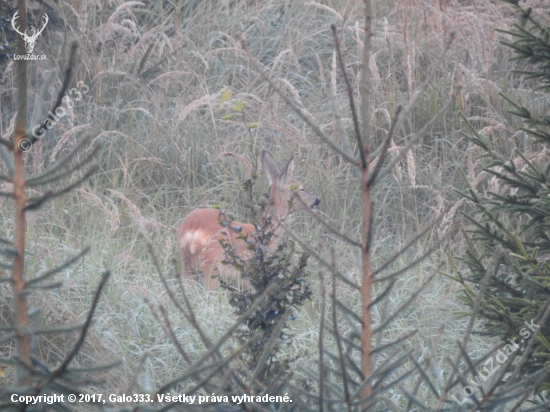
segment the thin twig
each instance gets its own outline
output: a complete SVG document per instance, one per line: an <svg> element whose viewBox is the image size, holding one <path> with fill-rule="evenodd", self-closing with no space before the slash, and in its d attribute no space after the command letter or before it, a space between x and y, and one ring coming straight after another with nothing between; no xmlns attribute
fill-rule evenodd
<svg viewBox="0 0 550 412"><path fill-rule="evenodd" d="M394 341L376 348L372 350L372 354L374 354L378 352L383 352L388 349L408 339L414 335L418 333L418 329L414 329Z"/></svg>
<svg viewBox="0 0 550 412"><path fill-rule="evenodd" d="M72 350L66 357L59 367L51 373L47 380L36 386L34 392L37 393L63 375L74 358L79 353L81 348L84 343L94 315L97 308L102 291L111 273L107 271L102 274L102 277L94 295L92 302L91 307L78 339Z"/></svg>
<svg viewBox="0 0 550 412"><path fill-rule="evenodd" d="M404 107L402 115L395 124L395 130L398 131L401 127L403 123L408 117L412 110L416 108L418 100L424 95L427 88L433 85L436 74L439 72L439 68L444 64L446 55L450 49L451 45L455 38L454 31L450 36L444 48L442 55L438 60L438 64L434 66L420 87L415 91L408 104ZM458 87L453 95L452 101L454 101L460 92L460 87ZM440 117L438 112L432 120L436 120ZM422 136L425 134L418 132L416 136ZM425 127L421 130L427 129ZM385 173L381 174L385 176Z"/></svg>
<svg viewBox="0 0 550 412"><path fill-rule="evenodd" d="M207 348L211 348L214 345L203 331L197 321L182 284L180 282L180 287L182 291L184 299L188 312L185 311L169 286L159 264L156 254L154 252L151 243L147 244L148 251L152 258L153 264L156 269L162 284L167 292L170 299L176 307L186 318L192 325L199 334L203 343ZM173 263L177 279L181 279L181 276L177 270L176 264L174 259ZM221 358L221 354L217 353L217 356Z"/></svg>
<svg viewBox="0 0 550 412"><path fill-rule="evenodd" d="M317 124L316 124L291 100L286 95L263 70L260 64L250 53L246 47L244 40L241 39L241 46L251 64L260 74L264 79L296 114L313 130L315 134L335 152L344 158L348 162L353 165L357 166L357 161L333 143L329 136L324 133Z"/></svg>
<svg viewBox="0 0 550 412"><path fill-rule="evenodd" d="M361 243L354 240L335 229L329 224L318 216L318 213L310 208L299 196L295 196L299 203L304 207L305 211L330 232L335 235L341 239L345 242L353 246L360 248L362 247Z"/></svg>
<svg viewBox="0 0 550 412"><path fill-rule="evenodd" d="M398 314L402 314L404 309L410 305L417 297L426 286L433 280L435 276L439 271L443 263L441 263L432 275L431 275L422 283L418 289L411 293L409 297L399 308L395 310L394 314L389 316L383 323L373 330L373 334L381 333L389 323L393 321L393 320Z"/></svg>
<svg viewBox="0 0 550 412"><path fill-rule="evenodd" d="M319 411L324 412L324 406L323 402L324 394L324 350L323 343L325 319L326 291L324 280L324 276L321 271L319 273L321 292L321 305L320 324L318 345L319 357L319 377L318 381L319 385Z"/></svg>
<svg viewBox="0 0 550 412"><path fill-rule="evenodd" d="M280 225L290 237L300 245L308 254L312 256L320 263L324 266L331 271L335 270L335 274L346 284L354 289L359 290L359 286L347 278L341 273L332 267L333 266L324 259L317 253L312 249L302 240L289 229L285 224L281 223Z"/></svg>
<svg viewBox="0 0 550 412"><path fill-rule="evenodd" d="M26 179L27 185L38 185L44 179L52 175L63 168L66 164L76 156L82 153L82 148L91 140L92 136L91 134L87 134L82 138L80 140L69 154L68 154L63 158L58 161L51 167L45 171L38 175L30 178Z"/></svg>
<svg viewBox="0 0 550 412"><path fill-rule="evenodd" d="M126 389L123 393L130 393L135 392L131 389L134 389L134 385L136 384L139 373L146 361L149 355L149 353L148 352L144 352L140 358L139 362L136 368L134 373L131 378Z"/></svg>
<svg viewBox="0 0 550 412"><path fill-rule="evenodd" d="M398 121L400 114L402 110L402 106L398 106L391 123L389 131L384 143L376 165L371 174L368 181L367 185L369 188L373 186L386 158L390 144L393 138L396 131L396 125Z"/></svg>
<svg viewBox="0 0 550 412"><path fill-rule="evenodd" d="M353 150L348 134L345 129L342 120L342 115L337 102L336 91L336 76L337 72L336 51L333 52L332 66L333 68L330 76L330 80L327 81L328 85L329 94L328 98L334 118L334 120L339 137L342 143L342 150L351 157L354 157ZM360 173L358 168L354 167L352 171L357 178L360 179Z"/></svg>
<svg viewBox="0 0 550 412"><path fill-rule="evenodd" d="M166 325L166 329L174 345L178 351L184 359L188 364L192 364L192 362L186 351L183 348L174 333L174 329L171 324L169 317L164 306L159 304L159 308L164 320Z"/></svg>
<svg viewBox="0 0 550 412"><path fill-rule="evenodd" d="M65 194L71 191L94 174L99 168L99 165L94 165L79 179L74 182L68 186L64 188L54 192L47 192L42 196L28 199L28 204L24 207L24 211L33 210L42 206L45 202Z"/></svg>
<svg viewBox="0 0 550 412"><path fill-rule="evenodd" d="M66 170L59 174L48 178L44 178L40 180L37 180L30 184L28 179L27 181L27 186L32 187L42 185L60 180L62 178L67 176L80 169L85 165L93 160L101 148L101 145L95 145L91 152L87 154L85 158Z"/></svg>
<svg viewBox="0 0 550 412"><path fill-rule="evenodd" d="M425 227L422 231L415 236L395 254L379 267L373 271L373 277L374 277L386 268L400 256L408 250L408 248L418 241L421 238L439 222L449 211L454 205L454 204L447 207L446 210L431 223ZM453 231L448 231L449 234Z"/></svg>
<svg viewBox="0 0 550 412"><path fill-rule="evenodd" d="M509 386L520 373L528 357L533 356L532 353L533 347L538 341L538 337L541 330L540 325L537 329L529 339L529 342L522 356L516 366L505 387ZM538 316L534 319L541 325L545 325L550 315L550 298L548 298L544 305L540 310Z"/></svg>
<svg viewBox="0 0 550 412"><path fill-rule="evenodd" d="M71 265L82 257L92 249L88 246L76 255L70 258L60 265L54 268L40 274L36 277L32 279L27 282L27 287L39 282L43 281L48 278L57 273L58 273Z"/></svg>
<svg viewBox="0 0 550 412"><path fill-rule="evenodd" d="M335 264L334 249L331 250L333 274L332 295L331 294L332 302L332 318L334 331L334 335L336 339L339 356L339 363L341 370L344 392L344 396L345 402L347 406L348 411L351 412L351 402L349 390L348 385L348 379L345 361L344 359L341 338L340 334L338 330L338 326L336 308L335 300L336 298L336 287Z"/></svg>
<svg viewBox="0 0 550 412"><path fill-rule="evenodd" d="M78 43L75 41L70 44L69 59L67 66L65 70L64 78L61 90L59 92L56 100L53 106L53 108L49 111L54 112L60 106L68 88L71 80L72 71L74 66L74 62L77 48L78 48ZM32 135L28 135L27 138L31 144L33 144L40 139ZM46 128L45 123L47 119L45 119L41 125L44 128Z"/></svg>
<svg viewBox="0 0 550 412"><path fill-rule="evenodd" d="M346 70L341 51L340 42L336 32L336 26L331 24L331 29L333 33L334 45L337 53L338 61L347 89L348 97L354 128L354 134L358 145L361 162L361 168L367 168L367 158L365 154L365 146L367 142L363 141L361 134L358 116L356 111L354 93L348 76Z"/></svg>
<svg viewBox="0 0 550 412"><path fill-rule="evenodd" d="M466 332L462 341L463 346L466 348L482 301L487 285L497 263L503 251L502 247L498 246L494 251L486 269L485 274L480 284L479 291L473 306ZM449 390L454 380L454 373L458 370L453 367L453 373L451 373L447 381L436 406L435 409L438 410L443 402L446 394ZM452 365L458 365L462 358L462 354L460 352L452 363Z"/></svg>
<svg viewBox="0 0 550 412"><path fill-rule="evenodd" d="M458 96L461 89L458 87L451 97L446 103L424 126L420 131L416 132L414 136L410 140L404 148L400 151L398 155L394 157L390 164L379 173L376 181L370 182L371 186L375 184L377 180L379 180L385 176L394 168L396 164L400 162L407 153L426 133L429 128L441 118ZM404 115L400 117L402 120L405 116Z"/></svg>

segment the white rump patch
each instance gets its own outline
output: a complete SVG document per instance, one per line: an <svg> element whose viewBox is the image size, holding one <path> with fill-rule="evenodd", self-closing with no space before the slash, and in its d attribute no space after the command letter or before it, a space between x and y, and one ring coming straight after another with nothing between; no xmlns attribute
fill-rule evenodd
<svg viewBox="0 0 550 412"><path fill-rule="evenodd" d="M204 234L199 230L194 231L186 232L184 236L180 238L180 249L188 248L191 255L195 255L199 250L197 249L202 249L204 237Z"/></svg>

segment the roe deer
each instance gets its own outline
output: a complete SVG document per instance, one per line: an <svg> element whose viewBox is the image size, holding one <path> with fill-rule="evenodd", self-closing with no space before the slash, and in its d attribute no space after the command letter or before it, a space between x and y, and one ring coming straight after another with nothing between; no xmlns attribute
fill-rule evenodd
<svg viewBox="0 0 550 412"><path fill-rule="evenodd" d="M218 284L218 275L228 283L246 288L250 287L249 279L240 279L240 273L230 265L222 265L221 261L225 258L224 251L219 241L223 239L233 247L237 255L246 263L252 257L252 252L247 249L247 243L242 239L237 239L240 233L249 236L256 232L255 225L231 221L230 226L236 229L237 233L229 228L221 227L219 218L220 210L211 209L196 209L187 216L180 225L178 236L178 242L182 257L185 277L189 279L193 277L197 270L201 272L206 287L212 291ZM263 150L261 161L263 170L267 176L269 184L269 198L262 221L270 216L275 226L274 235L268 248L273 251L276 247L283 230L280 226L279 222L283 221L296 210L315 207L321 202L316 196L304 190L300 183L293 179L294 163L292 157L281 172L271 154ZM294 196L300 199L292 201Z"/></svg>

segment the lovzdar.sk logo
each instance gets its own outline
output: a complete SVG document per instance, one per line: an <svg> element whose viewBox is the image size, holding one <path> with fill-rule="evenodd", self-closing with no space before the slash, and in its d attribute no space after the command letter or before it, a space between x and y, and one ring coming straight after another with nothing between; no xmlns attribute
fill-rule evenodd
<svg viewBox="0 0 550 412"><path fill-rule="evenodd" d="M42 28L38 30L34 28L29 30L32 30L32 34L27 34L28 29L21 33L19 26L16 22L19 16L19 10L13 16L11 22L13 29L21 36L25 43L25 46L27 53L26 55L14 55L14 60L46 60L47 58L45 54L39 55L33 54L34 46L35 48L37 38L44 30L49 20L48 15L44 13L43 20L43 24Z"/></svg>

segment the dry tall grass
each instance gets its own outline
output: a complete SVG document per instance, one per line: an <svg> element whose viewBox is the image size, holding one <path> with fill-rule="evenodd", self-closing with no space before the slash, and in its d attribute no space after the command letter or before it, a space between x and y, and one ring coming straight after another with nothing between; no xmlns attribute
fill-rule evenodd
<svg viewBox="0 0 550 412"><path fill-rule="evenodd" d="M360 48L359 23L360 2L338 0L289 2L280 0L189 1L175 8L168 2L143 1L67 1L46 11L55 16L36 46L49 60L30 64L32 125L43 118L55 98L61 80L45 91L39 88L46 78L61 79L58 62L65 60L67 40L74 37L80 41L80 59L73 78L91 89L27 155L27 168L39 173L62 153L71 149L83 133L93 133L102 144L101 171L80 192L50 203L30 219L28 274L38 273L88 244L93 249L80 266L66 271L64 288L46 293L41 303L49 310L41 319L53 325L82 320L95 280L91 276L107 266L114 273L99 309L93 333L79 362L108 357L123 359L123 368L107 376L106 392L124 391L143 353L149 353L139 379L145 390L178 375L186 367L144 303L144 297L154 304L171 305L146 252L146 242L152 242L166 273L171 272L171 259L176 256L176 229L182 218L196 207L221 203L241 220L248 218L239 181L247 177L245 168L233 158L218 155L231 151L251 159L250 147L268 149L277 159L296 158L296 173L322 201L322 217L343 232L358 235L360 228L360 196L350 169L326 148L253 70L239 46L239 35L282 89L331 136L337 133L328 97L332 92L344 117L342 128L351 128L343 81L336 76L330 24L340 27L349 77L357 84L358 58ZM395 148L405 146L410 136L422 127L458 85L463 89L455 106L398 165L375 197L377 227L373 254L375 267L456 199L453 189L464 187L458 170L462 169L475 184L488 184L479 174L473 151L459 134L468 128L456 114L460 109L473 125L483 130L506 156L525 144L522 136L512 135L518 123L498 94L501 90L536 111L543 103L537 95L524 90L519 76L511 74L510 52L499 44L493 28L507 28L514 20L509 8L497 1L412 0L375 2L375 36L373 40L374 111L375 141L381 142L389 126L390 113L399 105L407 102L442 53L445 40L453 30L458 36L435 82L427 90L398 134ZM429 287L405 316L395 321L394 336L412 328L420 329L412 343L418 354L439 341L435 358L439 368L447 370L444 360L464 326L452 314L459 309L454 285L441 278ZM356 257L346 245L306 216L298 217L296 232L321 254L336 250L341 272L356 281ZM188 285L199 320L215 340L234 321L224 294L204 291L199 284ZM315 358L321 300L314 298L291 325L296 340L286 351L301 355L295 365L305 365ZM15 112L13 63L2 67L0 134L10 137ZM434 258L398 281L392 303L397 308L450 247L445 243ZM202 347L201 341L182 318L171 319L177 336L190 353ZM451 222L444 222L400 259L408 262L432 247ZM55 353L70 344L69 340L44 341L39 342L55 364ZM11 316L5 284L0 284L0 324ZM13 226L12 217L1 208L0 228L9 239ZM312 265L310 281L318 296L317 266ZM452 251L457 254L465 248L458 237L453 239ZM375 325L385 313L375 306ZM480 354L491 342L479 342ZM295 380L303 379L297 366ZM234 110L243 102L243 112Z"/></svg>

